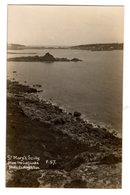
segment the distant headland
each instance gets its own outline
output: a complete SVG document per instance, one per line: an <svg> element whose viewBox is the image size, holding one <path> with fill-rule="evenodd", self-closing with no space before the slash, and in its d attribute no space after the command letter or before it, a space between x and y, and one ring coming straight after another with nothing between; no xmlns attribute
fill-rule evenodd
<svg viewBox="0 0 130 195"><path fill-rule="evenodd" d="M7 48L9 49L7 50L17 50L32 49L74 49L83 50L98 51L106 51L119 50L123 50L123 43L98 43L94 44L87 44L72 46L29 46L18 44L8 44Z"/></svg>

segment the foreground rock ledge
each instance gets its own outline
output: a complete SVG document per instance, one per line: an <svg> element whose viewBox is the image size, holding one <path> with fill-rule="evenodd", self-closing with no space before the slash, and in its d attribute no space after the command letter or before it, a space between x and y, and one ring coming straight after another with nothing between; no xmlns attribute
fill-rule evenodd
<svg viewBox="0 0 130 195"><path fill-rule="evenodd" d="M7 178L6 187L55 187L62 188L60 187L69 188L121 188L121 156L122 140L110 133L106 129L99 127L93 127L93 125L88 123L81 118L80 113L76 111L73 113L67 113L62 109L48 101L40 101L38 98L36 89L22 85L17 82L8 81L7 85L8 89L7 110L7 155L14 155L23 156L25 155L40 156L40 170L8 170L8 160L7 163L6 180ZM56 164L54 165L46 163L46 160L52 160L56 160Z"/></svg>

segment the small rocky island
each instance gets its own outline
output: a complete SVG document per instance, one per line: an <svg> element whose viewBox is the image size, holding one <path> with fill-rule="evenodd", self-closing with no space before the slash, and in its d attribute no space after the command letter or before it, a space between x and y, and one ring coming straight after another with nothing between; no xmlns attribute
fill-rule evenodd
<svg viewBox="0 0 130 195"><path fill-rule="evenodd" d="M36 56L24 56L20 57L8 58L8 61L17 61L32 62L68 62L72 61L74 62L83 61L77 58L70 59L66 58L59 58L55 57L48 52L43 56L34 55Z"/></svg>

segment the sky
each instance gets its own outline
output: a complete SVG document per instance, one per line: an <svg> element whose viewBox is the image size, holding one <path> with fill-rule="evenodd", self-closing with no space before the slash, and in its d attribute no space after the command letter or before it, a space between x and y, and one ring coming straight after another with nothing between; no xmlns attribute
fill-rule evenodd
<svg viewBox="0 0 130 195"><path fill-rule="evenodd" d="M8 5L8 23L7 21L8 29L8 36L7 34L8 43L22 44L27 45L32 45L55 46L67 46L83 44L100 43L119 43L123 42L123 32L124 8L120 6L45 6L15 5Z"/></svg>

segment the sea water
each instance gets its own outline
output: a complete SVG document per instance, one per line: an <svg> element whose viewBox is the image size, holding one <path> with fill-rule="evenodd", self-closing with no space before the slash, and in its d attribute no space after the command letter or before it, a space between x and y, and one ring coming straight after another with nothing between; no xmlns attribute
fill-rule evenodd
<svg viewBox="0 0 130 195"><path fill-rule="evenodd" d="M118 50L114 51L91 51L83 50L61 49L32 49L28 50L10 50L8 54L8 58L11 57L27 56L36 55L43 55L47 52L49 52L56 57L65 57L69 59L78 58L82 60L81 62L55 62L51 63L41 62L8 62L7 69L7 74L9 79L18 81L21 83L26 84L32 86L36 84L42 85L43 86L39 89L44 91L39 93L41 98L51 99L51 101L57 103L58 105L63 107L67 110L72 112L77 111L81 112L84 117L90 121L97 124L106 126L114 129L121 133L122 115L122 94L123 56L123 52Z"/></svg>

